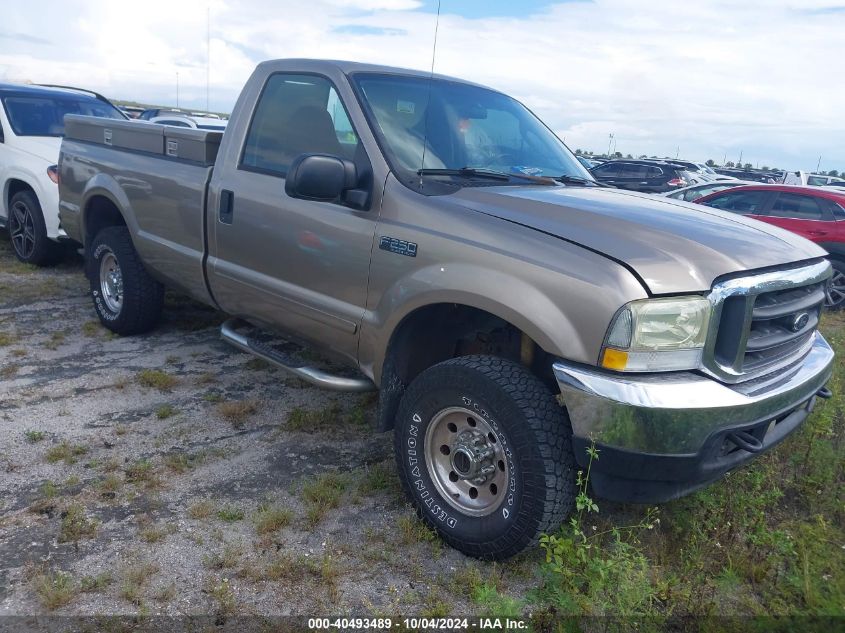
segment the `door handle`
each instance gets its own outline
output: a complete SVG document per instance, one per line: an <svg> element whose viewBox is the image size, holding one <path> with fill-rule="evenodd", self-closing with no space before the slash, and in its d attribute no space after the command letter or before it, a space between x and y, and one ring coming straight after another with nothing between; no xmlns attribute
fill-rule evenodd
<svg viewBox="0 0 845 633"><path fill-rule="evenodd" d="M822 236L827 235L827 232L822 230L809 230L806 232L810 235L818 236Z"/></svg>
<svg viewBox="0 0 845 633"><path fill-rule="evenodd" d="M219 210L218 214L220 222L224 224L232 224L233 220L234 204L234 194L232 190L221 190L219 205Z"/></svg>

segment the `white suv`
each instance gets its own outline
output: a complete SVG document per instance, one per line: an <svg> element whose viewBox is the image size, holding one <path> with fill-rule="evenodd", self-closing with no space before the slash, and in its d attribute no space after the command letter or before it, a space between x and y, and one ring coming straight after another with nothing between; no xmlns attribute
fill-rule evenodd
<svg viewBox="0 0 845 633"><path fill-rule="evenodd" d="M27 85L0 84L0 195L0 226L7 226L16 256L22 261L38 265L45 265L53 261L58 250L56 241L65 234L59 227L58 208L59 201L57 164L64 127L64 115L70 113L121 119L127 118L106 99L98 94L73 88Z"/></svg>

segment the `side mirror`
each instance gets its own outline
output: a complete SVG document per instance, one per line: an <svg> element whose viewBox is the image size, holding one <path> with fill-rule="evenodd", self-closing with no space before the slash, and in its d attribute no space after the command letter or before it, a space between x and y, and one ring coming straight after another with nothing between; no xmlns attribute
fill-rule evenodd
<svg viewBox="0 0 845 633"><path fill-rule="evenodd" d="M348 206L358 209L366 209L369 197L367 190L357 189L359 179L356 166L353 162L332 155L320 154L304 154L297 157L291 165L286 175L285 190L290 197L302 199L329 202L339 201Z"/></svg>

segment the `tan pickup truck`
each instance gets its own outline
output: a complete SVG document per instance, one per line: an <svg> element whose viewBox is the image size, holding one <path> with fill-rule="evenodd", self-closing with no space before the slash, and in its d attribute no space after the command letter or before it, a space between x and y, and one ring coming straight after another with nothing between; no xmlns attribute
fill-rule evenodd
<svg viewBox="0 0 845 633"><path fill-rule="evenodd" d="M608 188L595 183L562 142L523 105L502 93L463 81L406 70L342 62L285 60L261 63L243 89L225 133L68 116L60 161L60 204L62 229L84 246L94 308L105 326L120 334L138 334L156 326L166 285L233 315L220 332L225 340L328 389L380 390L378 431L393 430L399 475L419 514L451 545L470 555L494 559L513 555L560 525L574 506L576 471L586 466L591 442L601 451L590 476L595 494L614 499L656 503L686 494L767 450L797 428L826 391L834 354L817 329L830 271L824 251L791 233L714 209ZM319 348L352 368L341 372L296 363L275 337L281 335Z"/></svg>

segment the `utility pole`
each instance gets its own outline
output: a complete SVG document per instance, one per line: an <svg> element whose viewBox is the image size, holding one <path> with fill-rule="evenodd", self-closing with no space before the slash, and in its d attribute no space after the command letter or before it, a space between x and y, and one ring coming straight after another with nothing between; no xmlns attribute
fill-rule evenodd
<svg viewBox="0 0 845 633"><path fill-rule="evenodd" d="M177 70L176 75L176 104L177 110L179 107L179 73Z"/></svg>
<svg viewBox="0 0 845 633"><path fill-rule="evenodd" d="M614 134L611 132L609 135L608 154L609 157L611 154L611 150L613 142Z"/></svg>
<svg viewBox="0 0 845 633"><path fill-rule="evenodd" d="M822 158L820 154L817 164L816 173L819 173L821 158Z"/></svg>
<svg viewBox="0 0 845 633"><path fill-rule="evenodd" d="M724 166L726 162L726 151L723 156L723 159L722 166Z"/></svg>
<svg viewBox="0 0 845 633"><path fill-rule="evenodd" d="M741 150L739 157L739 165L737 166L741 166L742 164L742 159L743 151Z"/></svg>
<svg viewBox="0 0 845 633"><path fill-rule="evenodd" d="M209 89L210 81L210 7L207 7L207 60L206 103L206 111L209 112L210 110Z"/></svg>
<svg viewBox="0 0 845 633"><path fill-rule="evenodd" d="M679 156L679 146L677 146L676 155L676 160Z"/></svg>

